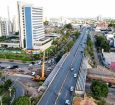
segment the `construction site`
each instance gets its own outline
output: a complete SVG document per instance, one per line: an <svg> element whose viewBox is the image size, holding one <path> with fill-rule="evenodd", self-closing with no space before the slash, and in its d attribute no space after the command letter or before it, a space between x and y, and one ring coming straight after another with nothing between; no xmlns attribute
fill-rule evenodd
<svg viewBox="0 0 115 105"><path fill-rule="evenodd" d="M10 65L6 62L1 62L1 66L4 67L3 72L4 75L6 79L10 79L14 81L14 83L18 83L23 86L24 90L24 92L25 94L30 96L31 97L36 97L40 95L40 92L38 92L39 87L41 86L47 77L54 68L56 64L54 60L54 58L52 58L48 60L45 61L45 51L43 54L43 58L42 56L41 61L38 62L33 64L27 64L23 65L23 68L22 66L21 68L22 64L19 65L18 63L19 67L14 68L13 69L11 65L9 66Z"/></svg>

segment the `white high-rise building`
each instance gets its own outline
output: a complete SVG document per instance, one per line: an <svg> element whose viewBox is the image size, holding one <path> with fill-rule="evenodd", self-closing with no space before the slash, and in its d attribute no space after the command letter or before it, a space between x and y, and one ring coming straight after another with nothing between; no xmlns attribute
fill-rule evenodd
<svg viewBox="0 0 115 105"><path fill-rule="evenodd" d="M8 24L8 20L6 19L1 19L0 22L0 28L1 36L9 36Z"/></svg>
<svg viewBox="0 0 115 105"><path fill-rule="evenodd" d="M38 7L34 7L34 6L30 4L26 4L22 2L17 2L18 10L19 23L19 27L20 43L20 47L23 48L28 49L26 50L39 49L39 43L38 45L39 40L45 37L43 22L43 9Z"/></svg>
<svg viewBox="0 0 115 105"><path fill-rule="evenodd" d="M12 22L13 20L12 24L13 28L13 33L18 32L19 31L18 24L18 17L16 16L14 16Z"/></svg>

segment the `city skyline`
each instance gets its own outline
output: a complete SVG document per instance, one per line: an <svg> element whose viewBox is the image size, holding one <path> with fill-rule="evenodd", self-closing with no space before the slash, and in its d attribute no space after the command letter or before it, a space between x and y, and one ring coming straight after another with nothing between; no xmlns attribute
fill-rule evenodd
<svg viewBox="0 0 115 105"><path fill-rule="evenodd" d="M86 0L88 1L81 0L77 1L79 0L54 0L56 1L52 0L30 0L32 1L28 0L19 0L22 1L27 2L31 2L39 7L43 7L44 15L44 17L62 17L60 16L66 17L83 18L92 17L90 18L94 17L93 18L98 16L107 17L115 18L114 11L114 7L115 1L113 0L111 0L111 3L110 0L100 0L102 1L98 0ZM15 15L17 15L17 0L0 0L1 1L0 6L0 16L3 17L7 18L8 17L7 8L9 6L10 17L12 18Z"/></svg>

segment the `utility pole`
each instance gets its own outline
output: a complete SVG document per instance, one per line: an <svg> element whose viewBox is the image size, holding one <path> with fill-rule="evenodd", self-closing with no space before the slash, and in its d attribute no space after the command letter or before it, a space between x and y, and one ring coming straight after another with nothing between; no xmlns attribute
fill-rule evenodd
<svg viewBox="0 0 115 105"><path fill-rule="evenodd" d="M42 77L44 80L44 75L45 63L45 50L43 53L43 57L42 70Z"/></svg>

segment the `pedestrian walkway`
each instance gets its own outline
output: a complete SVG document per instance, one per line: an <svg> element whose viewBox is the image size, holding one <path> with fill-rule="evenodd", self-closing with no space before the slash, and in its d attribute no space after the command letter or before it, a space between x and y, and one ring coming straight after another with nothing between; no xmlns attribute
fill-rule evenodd
<svg viewBox="0 0 115 105"><path fill-rule="evenodd" d="M85 92L85 86L87 73L86 59L87 58L84 58L80 69L78 75L76 86L75 92L77 94L75 95L80 94L84 94Z"/></svg>

